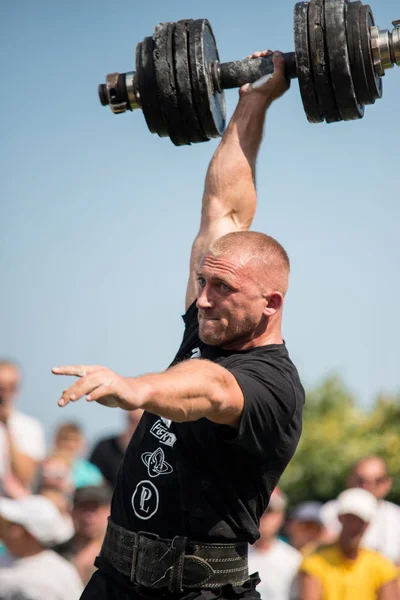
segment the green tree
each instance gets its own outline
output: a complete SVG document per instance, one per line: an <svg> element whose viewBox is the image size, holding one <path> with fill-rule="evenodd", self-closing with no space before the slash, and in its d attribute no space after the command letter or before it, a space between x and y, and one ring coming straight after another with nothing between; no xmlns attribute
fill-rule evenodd
<svg viewBox="0 0 400 600"><path fill-rule="evenodd" d="M295 455L281 480L280 485L288 495L291 505L310 499L324 502L335 497L343 490L347 475L351 467L359 458L372 454L382 456L387 462L395 483L390 499L400 504L400 396L390 397L378 396L372 410L368 411L360 407L339 376L331 375L315 388L308 392L304 412L304 424L302 437Z"/></svg>

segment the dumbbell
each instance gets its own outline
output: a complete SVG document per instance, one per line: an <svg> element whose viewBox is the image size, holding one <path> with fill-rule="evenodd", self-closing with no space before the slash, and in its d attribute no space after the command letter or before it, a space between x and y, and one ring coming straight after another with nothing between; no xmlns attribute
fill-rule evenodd
<svg viewBox="0 0 400 600"><path fill-rule="evenodd" d="M252 83L262 76L273 73L272 56L221 63L211 25L207 19L185 19L177 22L161 23L156 26L152 37L146 37L136 48L136 70L128 73L114 73L107 75L105 84L99 84L98 93L102 105L109 105L113 113L117 114L142 108L149 131L163 137L169 137L175 145L203 142L222 135L226 124L226 115L224 90L239 87L246 83ZM284 54L286 76L290 79L298 78L301 96L307 119L312 123L345 121L363 118L366 105L372 104L382 96L382 79L387 69L400 64L400 21L393 21L394 31L382 30L377 27L370 7L359 1L337 0L313 0L296 3L294 10L294 52Z"/></svg>

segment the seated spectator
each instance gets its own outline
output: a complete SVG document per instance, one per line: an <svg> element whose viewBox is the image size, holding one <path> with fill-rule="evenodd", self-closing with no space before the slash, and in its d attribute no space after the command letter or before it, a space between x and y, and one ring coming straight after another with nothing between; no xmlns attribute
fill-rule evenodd
<svg viewBox="0 0 400 600"><path fill-rule="evenodd" d="M303 560L300 569L300 600L398 600L398 595L397 581L399 573L395 565L384 556L374 551L361 547L361 541L370 521L374 518L377 507L377 502L373 495L365 490L353 488L342 492L338 498L338 513L342 528L337 542L331 545L322 547L314 553Z"/></svg>
<svg viewBox="0 0 400 600"><path fill-rule="evenodd" d="M317 546L321 543L324 535L324 527L321 518L320 512L322 504L318 502L308 501L296 506L290 513L285 529L287 533L290 544L300 552L303 557L314 551Z"/></svg>
<svg viewBox="0 0 400 600"><path fill-rule="evenodd" d="M93 464L83 458L86 448L85 440L82 429L76 423L68 422L59 426L56 432L55 437L54 449L55 453L59 453L69 459L73 484L76 489L82 487L101 484L103 480L100 470Z"/></svg>
<svg viewBox="0 0 400 600"><path fill-rule="evenodd" d="M400 507L384 499L390 493L392 486L392 479L389 475L386 463L382 458L375 456L369 456L361 459L353 466L346 482L347 488L356 487L365 489L374 495L378 502L375 515L368 528L362 541L363 546L378 551L400 566ZM332 541L336 540L340 532L341 525L338 519L338 507L336 499L323 505L321 515Z"/></svg>
<svg viewBox="0 0 400 600"><path fill-rule="evenodd" d="M75 530L75 535L69 542L57 548L59 554L72 562L78 571L83 583L86 584L95 570L94 561L100 551L107 525L107 519L110 513L110 507L112 495L112 491L108 484L103 484L99 486L91 486L80 488L75 492L72 514Z"/></svg>
<svg viewBox="0 0 400 600"><path fill-rule="evenodd" d="M249 549L249 573L258 572L261 580L257 588L263 600L288 600L294 593L294 581L301 559L301 554L288 544L278 538L278 534L284 522L287 503L286 495L277 487L272 494L266 511L260 519L260 538Z"/></svg>
<svg viewBox="0 0 400 600"><path fill-rule="evenodd" d="M95 446L90 456L89 460L99 468L104 478L114 489L116 483L118 471L126 449L135 430L143 414L142 410L139 409L134 411L130 411L126 413L126 418L127 426L125 430L118 435L101 439Z"/></svg>
<svg viewBox="0 0 400 600"><path fill-rule="evenodd" d="M67 534L65 520L50 500L44 497L30 495L18 500L4 498L0 498L0 535L9 553L6 557L1 557L0 568L0 600L79 600L83 587L75 568L67 561L55 553L50 547L65 540Z"/></svg>
<svg viewBox="0 0 400 600"><path fill-rule="evenodd" d="M15 497L23 496L28 493L34 481L37 469L45 454L45 441L43 429L39 421L15 409L15 404L21 381L21 374L17 365L10 361L0 359L0 494Z"/></svg>

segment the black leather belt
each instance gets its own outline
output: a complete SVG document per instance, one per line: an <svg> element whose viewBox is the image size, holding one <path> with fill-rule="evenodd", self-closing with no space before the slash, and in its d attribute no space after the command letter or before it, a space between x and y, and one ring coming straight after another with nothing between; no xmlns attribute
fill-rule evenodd
<svg viewBox="0 0 400 600"><path fill-rule="evenodd" d="M235 586L242 585L248 578L247 552L248 548L247 543L233 544L203 543L191 542L185 537L178 536L171 540L146 532L131 532L115 524L108 518L108 525L100 556L118 572L128 577L131 582L155 589L167 589L172 592L181 592L186 589L211 588L218 588L228 584Z"/></svg>

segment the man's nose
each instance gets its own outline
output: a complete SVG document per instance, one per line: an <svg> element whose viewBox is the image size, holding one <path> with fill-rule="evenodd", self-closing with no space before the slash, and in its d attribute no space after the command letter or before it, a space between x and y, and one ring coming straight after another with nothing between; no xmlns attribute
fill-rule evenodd
<svg viewBox="0 0 400 600"><path fill-rule="evenodd" d="M203 309L212 307L212 300L210 296L209 290L207 286L203 286L199 291L198 298L196 304L197 308Z"/></svg>

